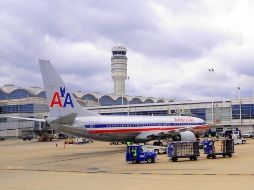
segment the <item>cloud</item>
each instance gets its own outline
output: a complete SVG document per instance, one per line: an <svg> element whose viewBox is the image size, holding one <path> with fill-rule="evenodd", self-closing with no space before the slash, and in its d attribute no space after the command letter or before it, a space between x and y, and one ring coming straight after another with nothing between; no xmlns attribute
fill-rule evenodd
<svg viewBox="0 0 254 190"><path fill-rule="evenodd" d="M0 84L11 83L26 87L38 85L42 86L37 62L39 58L50 59L56 68L66 81L68 85L72 85L75 89L89 92L98 91L109 93L113 92L113 85L110 72L111 49L114 44L122 42L128 49L128 74L131 78L127 82L127 93L134 95L152 96L170 98L199 99L208 99L211 95L211 87L215 98L236 98L236 86L241 85L242 96L252 96L253 83L252 77L254 73L252 67L254 59L252 52L254 42L252 20L254 16L253 3L247 0L239 1L223 1L201 0L183 1L179 0L165 1L132 1L124 3L120 1L77 1L57 0L35 1L1 0L0 5L0 66ZM215 72L211 74L207 69L214 68Z"/></svg>

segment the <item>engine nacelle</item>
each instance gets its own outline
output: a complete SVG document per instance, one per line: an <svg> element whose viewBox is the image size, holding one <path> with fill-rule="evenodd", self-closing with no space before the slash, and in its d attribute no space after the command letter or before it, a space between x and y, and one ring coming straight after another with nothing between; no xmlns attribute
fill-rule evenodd
<svg viewBox="0 0 254 190"><path fill-rule="evenodd" d="M195 134L193 132L189 131L184 131L186 132L181 132L177 135L173 137L173 140L176 141L195 141L196 139Z"/></svg>

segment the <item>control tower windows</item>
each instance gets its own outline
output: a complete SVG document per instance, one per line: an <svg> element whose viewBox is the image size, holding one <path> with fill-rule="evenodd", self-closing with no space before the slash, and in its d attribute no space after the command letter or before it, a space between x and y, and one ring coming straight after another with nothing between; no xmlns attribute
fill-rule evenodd
<svg viewBox="0 0 254 190"><path fill-rule="evenodd" d="M126 55L126 52L124 51L113 51L113 55Z"/></svg>

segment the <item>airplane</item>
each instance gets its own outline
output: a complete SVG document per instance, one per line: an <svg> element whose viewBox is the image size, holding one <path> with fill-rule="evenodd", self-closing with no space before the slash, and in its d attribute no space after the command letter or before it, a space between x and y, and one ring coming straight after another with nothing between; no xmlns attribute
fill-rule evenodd
<svg viewBox="0 0 254 190"><path fill-rule="evenodd" d="M195 140L195 136L192 130L205 130L209 128L205 121L197 117L183 116L120 116L100 115L94 112L88 110L80 106L73 94L56 71L50 61L39 59L39 64L45 90L50 113L49 117L44 119L36 118L10 117L13 118L34 121L45 122L52 128L59 131L77 136L84 137L96 140L112 142L116 141L121 142L129 142L144 143L149 141L156 140L153 145L162 145L161 139L171 138L174 140L182 141Z"/></svg>

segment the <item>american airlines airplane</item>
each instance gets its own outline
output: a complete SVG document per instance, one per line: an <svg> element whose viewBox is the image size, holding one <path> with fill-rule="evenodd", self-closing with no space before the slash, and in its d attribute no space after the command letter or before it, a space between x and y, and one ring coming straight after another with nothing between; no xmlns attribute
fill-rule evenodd
<svg viewBox="0 0 254 190"><path fill-rule="evenodd" d="M161 145L159 140L171 137L175 140L179 140L186 141L195 139L195 135L192 131L196 129L200 130L207 129L208 127L204 120L196 117L182 116L104 116L85 109L80 106L73 94L66 86L60 75L56 72L51 63L47 60L39 60L39 64L50 112L50 117L45 119L30 118L12 117L13 118L44 122L48 123L51 128L67 133L82 137L84 137L102 141L113 141L138 142L136 143L147 142L153 140L157 140L153 145Z"/></svg>

